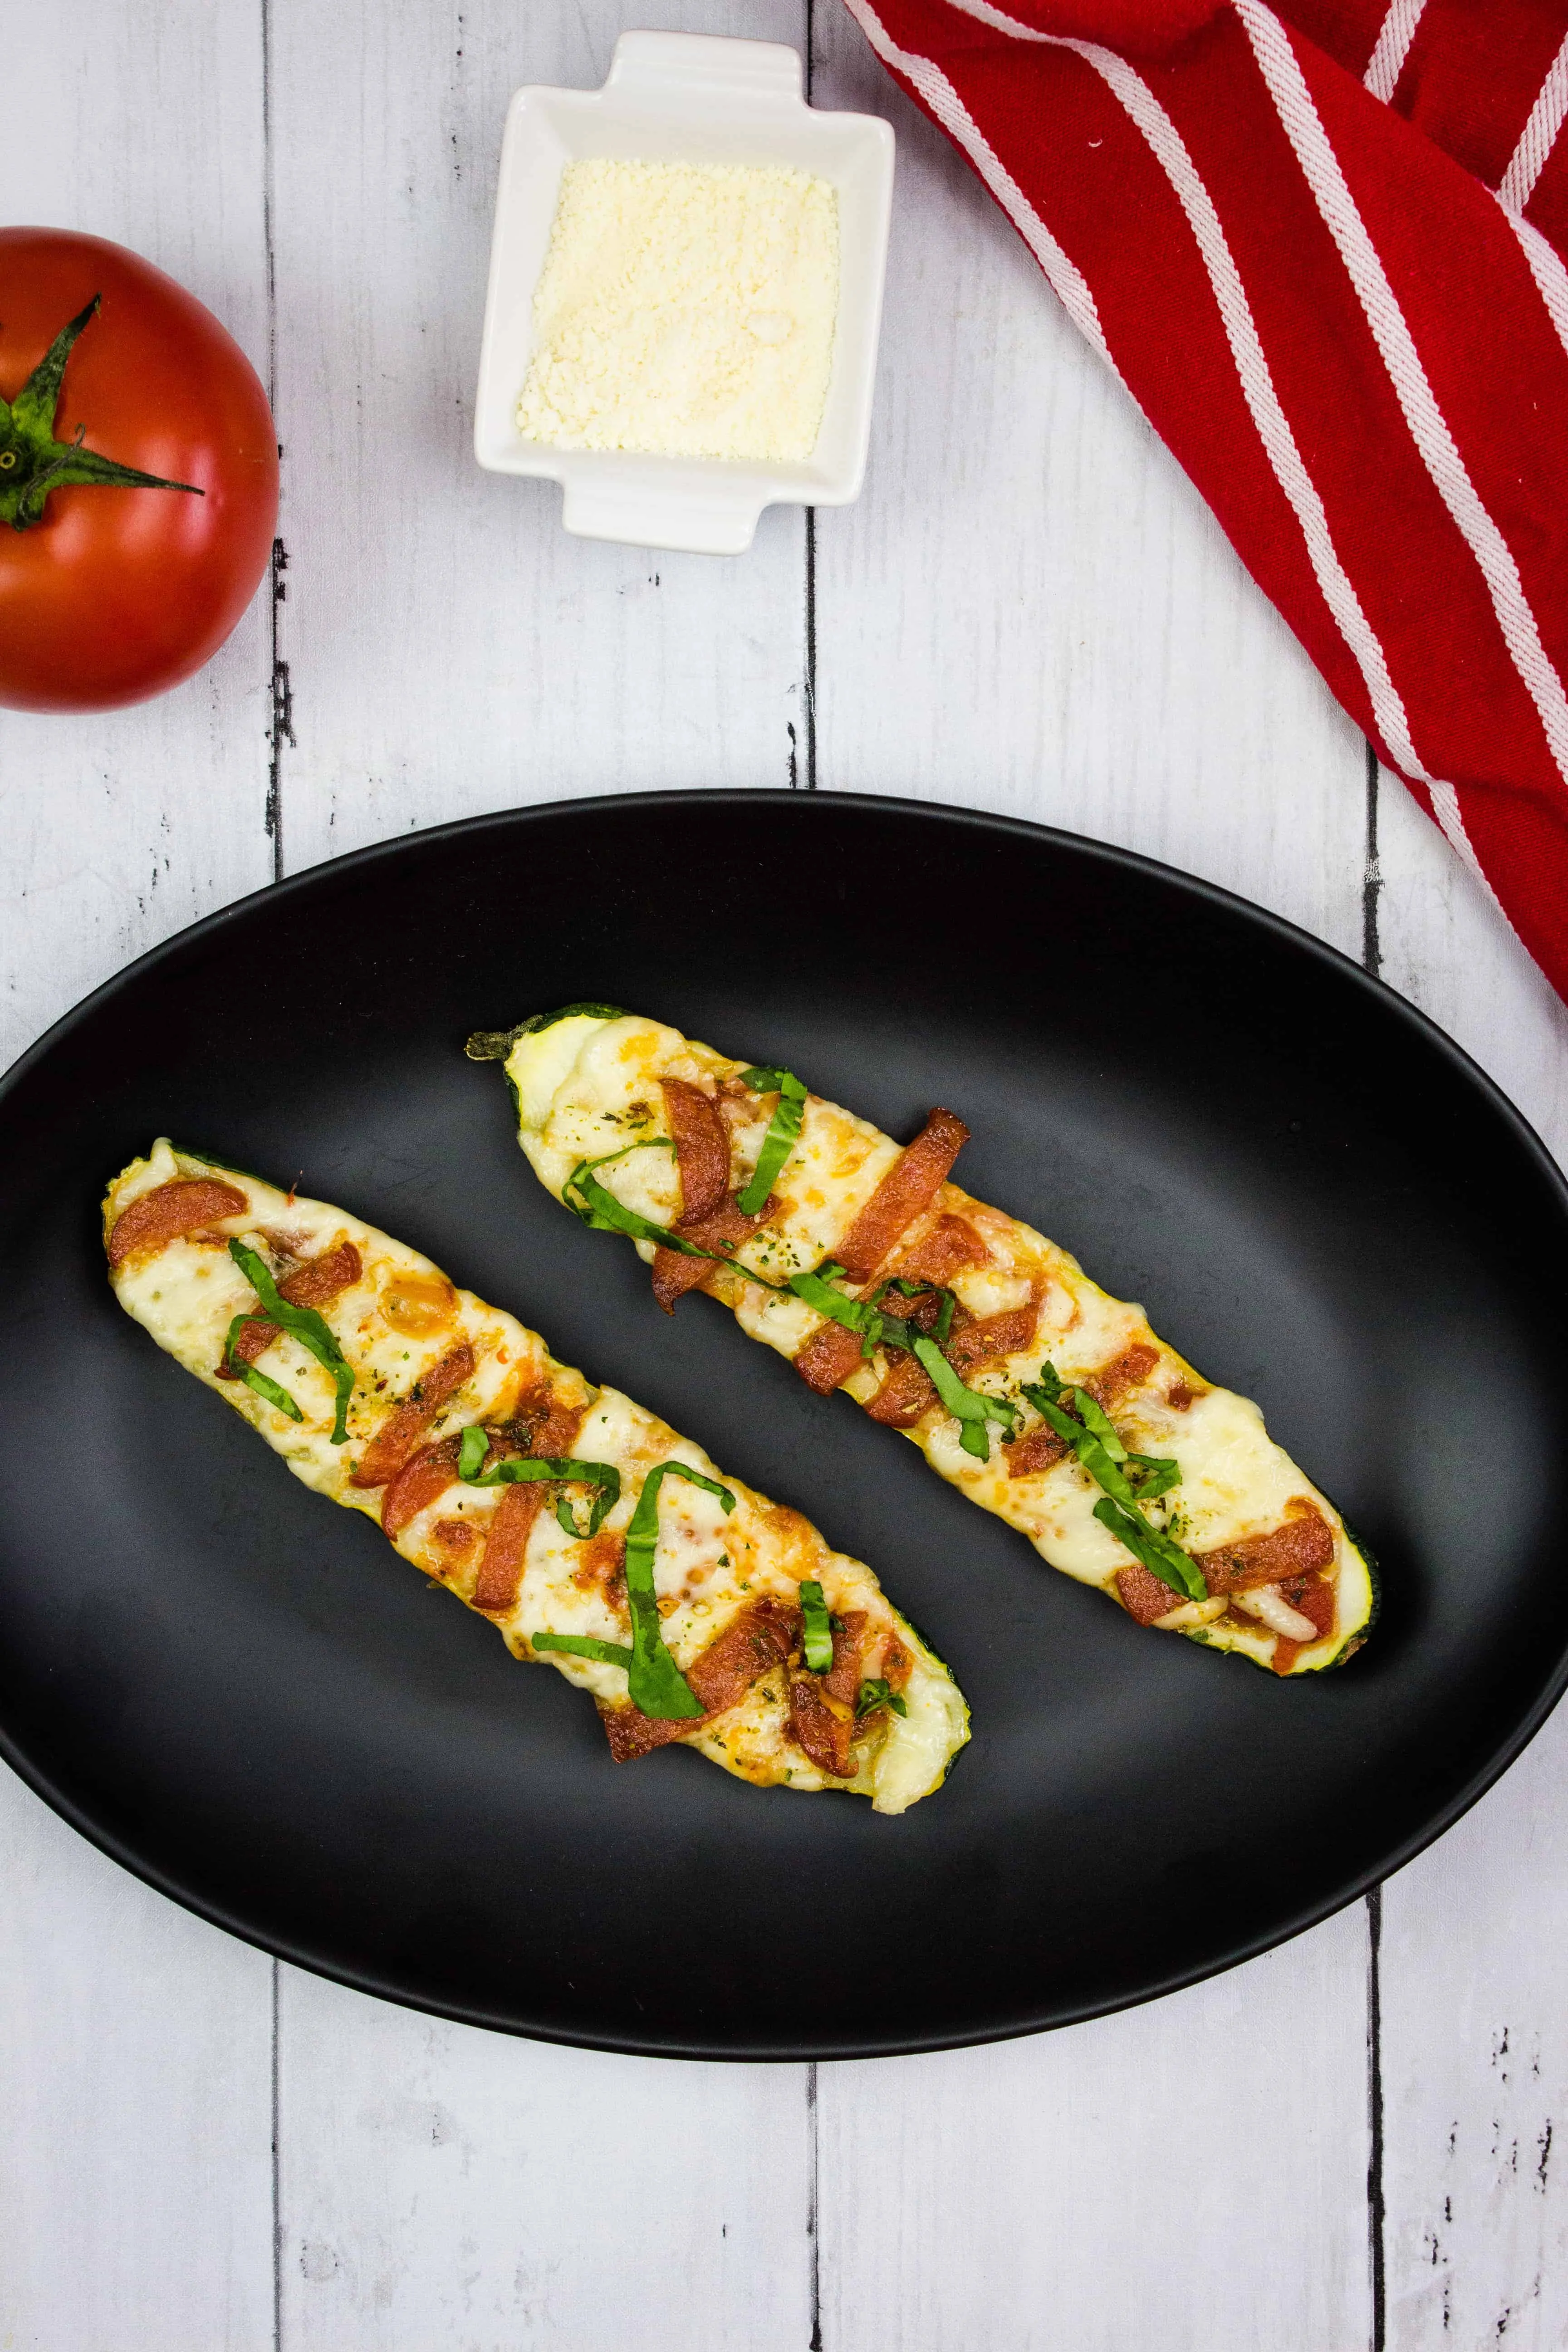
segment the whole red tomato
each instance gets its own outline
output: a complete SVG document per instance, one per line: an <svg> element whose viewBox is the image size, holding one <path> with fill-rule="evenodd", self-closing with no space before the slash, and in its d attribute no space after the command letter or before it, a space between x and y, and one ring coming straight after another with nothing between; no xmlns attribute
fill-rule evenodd
<svg viewBox="0 0 1568 2352"><path fill-rule="evenodd" d="M231 633L267 569L276 523L279 476L277 439L263 385L237 344L209 311L164 273L121 246L59 229L0 228L0 705L39 711L83 710L132 703L163 691L201 667ZM131 485L127 470L159 486Z"/></svg>

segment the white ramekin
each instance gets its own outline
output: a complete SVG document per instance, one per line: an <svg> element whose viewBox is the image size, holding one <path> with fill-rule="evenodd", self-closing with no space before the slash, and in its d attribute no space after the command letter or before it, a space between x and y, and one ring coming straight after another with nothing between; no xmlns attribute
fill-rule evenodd
<svg viewBox="0 0 1568 2352"><path fill-rule="evenodd" d="M813 110L803 101L800 58L787 46L641 30L620 36L605 86L596 91L525 86L510 100L500 162L475 423L475 448L479 466L494 471L556 479L563 485L563 527L579 535L669 549L735 554L750 547L762 509L773 502L844 505L858 496L866 463L889 224L894 142L890 126L879 118ZM532 298L547 251L563 165L591 156L642 161L796 166L827 180L838 194L840 294L831 377L820 434L810 461L781 465L554 448L521 436L515 417L532 349Z"/></svg>

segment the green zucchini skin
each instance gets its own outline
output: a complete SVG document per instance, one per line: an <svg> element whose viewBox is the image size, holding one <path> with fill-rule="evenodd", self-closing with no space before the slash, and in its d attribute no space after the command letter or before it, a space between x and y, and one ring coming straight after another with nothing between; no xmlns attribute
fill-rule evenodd
<svg viewBox="0 0 1568 2352"><path fill-rule="evenodd" d="M548 1190L562 1200L565 1162L557 1170L551 1156L563 1147L546 1144L554 1102L576 1065L574 1058L604 1024L617 1019L627 1031L647 1030L652 1045L620 1045L620 1060L637 1059L638 1087L644 1087L657 1077L658 1039L663 1035L666 1048L695 1056L700 1066L720 1076L737 1075L746 1081L749 1074L731 1059L637 1016L617 1014L609 1007L579 1003L531 1019L505 1034L516 1042L509 1047L507 1067L522 1148ZM1276 1679L1289 1679L1345 1664L1364 1642L1377 1614L1376 1569L1363 1548L1349 1534L1331 1501L1318 1494L1323 1513L1340 1525L1339 1629L1331 1635L1335 1648L1326 1656L1327 1642L1295 1644L1298 1654ZM1210 1604L1205 1622L1171 1627L1209 1649L1238 1653L1272 1674L1279 1635L1250 1621L1247 1613L1231 1615ZM1099 1289L1067 1254L1058 1251L1084 1297L1112 1311L1120 1305ZM542 1041L540 1034L567 1021L583 1029L584 1038L569 1032ZM1144 1334L1181 1370L1184 1360L1152 1331ZM1020 1524L994 1496L987 1496L982 1503L1013 1524ZM640 1254L652 1257L651 1239L661 1230L655 1224L637 1244ZM592 1120L592 1104L585 1096L581 1105L573 1097L574 1115ZM1191 1378L1200 1393L1215 1385L1194 1371ZM493 1050L489 1039L475 1039L468 1049L479 1058L481 1045ZM772 1337L769 1342L786 1354L793 1352L786 1339ZM1086 1573L1081 1580L1109 1590L1106 1580ZM918 1433L905 1429L905 1438L927 1450ZM720 1287L713 1294L740 1311L733 1299ZM1310 1482L1290 1464L1285 1465L1310 1490ZM849 1116L825 1103L821 1109L842 1119ZM1036 1546L1053 1565L1063 1566L1037 1541ZM936 1464L941 1475L950 1475L948 1465ZM743 1275L746 1264L738 1258L735 1265ZM1032 1542L1037 1537L1026 1526L1024 1531ZM1120 1592L1110 1590L1110 1598L1120 1602ZM856 1390L850 1389L858 1402L867 1402ZM1079 1570L1068 1565L1064 1571L1077 1576ZM1034 1236L1045 1251L1053 1246ZM647 1107L639 1100L636 1108L644 1113ZM1258 1438L1267 1439L1259 1420ZM642 1058L653 1055L645 1070Z"/></svg>
<svg viewBox="0 0 1568 2352"><path fill-rule="evenodd" d="M467 1057L475 1061L504 1061L523 1035L538 1034L574 1015L587 1015L602 1019L622 1018L626 1009L595 1001L583 1001L534 1015L505 1032L472 1032L464 1045ZM508 1083L516 1103L516 1089L509 1076Z"/></svg>
<svg viewBox="0 0 1568 2352"><path fill-rule="evenodd" d="M1356 1633L1349 1638L1344 1647L1326 1670L1332 1670L1348 1664L1356 1653L1370 1638L1379 1622L1383 1602L1383 1576L1379 1559L1359 1533L1342 1516L1342 1522L1347 1541L1359 1556L1366 1570L1371 1592L1371 1602L1367 1616Z"/></svg>

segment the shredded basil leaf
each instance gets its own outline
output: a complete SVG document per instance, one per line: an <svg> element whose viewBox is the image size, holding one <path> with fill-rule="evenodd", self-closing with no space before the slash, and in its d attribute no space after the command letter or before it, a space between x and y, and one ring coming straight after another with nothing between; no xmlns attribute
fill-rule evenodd
<svg viewBox="0 0 1568 2352"><path fill-rule="evenodd" d="M1100 1440L1109 1456L1122 1468L1129 1488L1141 1500L1153 1500L1181 1483L1182 1474L1178 1461L1171 1457L1153 1457L1129 1452L1097 1401L1082 1388L1073 1391L1074 1402L1084 1423Z"/></svg>
<svg viewBox="0 0 1568 2352"><path fill-rule="evenodd" d="M833 1642L831 1622L820 1580L810 1580L801 1582L799 1592L803 1619L803 1650L805 1664L813 1673L825 1674L831 1669L833 1662Z"/></svg>
<svg viewBox="0 0 1568 2352"><path fill-rule="evenodd" d="M646 1479L626 1535L625 1573L634 1637L630 1647L594 1638L541 1633L529 1636L535 1651L561 1652L622 1667L627 1674L630 1700L644 1714L655 1719L692 1719L704 1712L663 1641L653 1574L658 1531L658 1504L660 1486L668 1475L679 1475L718 1497L727 1515L735 1506L731 1491L677 1462L657 1465ZM514 1458L501 1464L481 1483L492 1483L504 1473L518 1477L564 1472L574 1475L605 1473L619 1486L618 1473L603 1465L549 1463L541 1469Z"/></svg>
<svg viewBox="0 0 1568 2352"><path fill-rule="evenodd" d="M1077 1420L1046 1393L1043 1386L1026 1384L1024 1391L1056 1433L1072 1449L1079 1461L1103 1490L1127 1510L1135 1510L1137 1498L1119 1462L1111 1454L1097 1432ZM1116 1439L1118 1450L1125 1460L1125 1450ZM1081 1399L1082 1391L1069 1392Z"/></svg>
<svg viewBox="0 0 1568 2352"><path fill-rule="evenodd" d="M950 1337L958 1303L956 1295L950 1287L890 1276L878 1286L865 1304L868 1309L876 1309L890 1289L896 1289L910 1300L932 1296L940 1302L931 1334L939 1345L943 1347ZM882 1344L909 1350L911 1344L907 1333L910 1318L891 1315L881 1318L877 1339Z"/></svg>
<svg viewBox="0 0 1568 2352"><path fill-rule="evenodd" d="M234 1352L238 1335L254 1318L241 1315L235 1318L230 1324L225 1345L225 1360L236 1370L242 1382L296 1423L303 1421L303 1413L294 1398L287 1390L255 1367L239 1360Z"/></svg>
<svg viewBox="0 0 1568 2352"><path fill-rule="evenodd" d="M1104 1498L1094 1506L1094 1515L1143 1565L1184 1599L1201 1601L1208 1596L1202 1572L1173 1539L1149 1525L1139 1507L1141 1500L1151 1499L1180 1482L1180 1465L1167 1459L1130 1454L1113 1431L1115 1456L1095 1423L1110 1428L1101 1409L1080 1389L1068 1392L1047 1363L1038 1383L1026 1384L1024 1393L1103 1490ZM1085 1412L1083 1421L1075 1420L1057 1401L1068 1393ZM1127 1475L1131 1466L1137 1484Z"/></svg>
<svg viewBox="0 0 1568 2352"><path fill-rule="evenodd" d="M658 1494L666 1476L678 1475L719 1498L727 1516L735 1504L730 1489L681 1464L670 1461L658 1465L646 1478L626 1538L625 1577L633 1632L632 1659L627 1672L631 1701L650 1718L676 1719L700 1717L704 1711L664 1643L654 1580L654 1567L658 1534Z"/></svg>
<svg viewBox="0 0 1568 2352"><path fill-rule="evenodd" d="M718 1254L700 1248L621 1203L593 1175L592 1171L642 1149L674 1150L670 1139L651 1139L645 1142L637 1142L595 1160L580 1161L562 1188L562 1199L591 1229L614 1231L688 1255L726 1262Z"/></svg>
<svg viewBox="0 0 1568 2352"><path fill-rule="evenodd" d="M1112 1461L1120 1465L1128 1459L1127 1450L1112 1424L1096 1400L1083 1387L1072 1391L1072 1402L1082 1423L1099 1440Z"/></svg>
<svg viewBox="0 0 1568 2352"><path fill-rule="evenodd" d="M258 1253L237 1238L229 1240L229 1255L258 1293L264 1314L237 1318L237 1324L247 1321L272 1323L289 1332L333 1377L336 1389L336 1405L331 1442L335 1445L347 1441L346 1410L354 1387L354 1374L329 1326L315 1309L296 1307L284 1300ZM231 1325L227 1346L231 1363L237 1327ZM248 1367L239 1367L247 1385L257 1387Z"/></svg>
<svg viewBox="0 0 1568 2352"><path fill-rule="evenodd" d="M633 1652L627 1646L592 1637L560 1635L542 1631L529 1636L531 1646L537 1651L563 1653L628 1669L633 1661Z"/></svg>
<svg viewBox="0 0 1568 2352"><path fill-rule="evenodd" d="M706 1250L624 1205L597 1182L591 1171L636 1150L647 1149L674 1150L670 1139L658 1138L631 1144L596 1160L581 1161L563 1185L561 1197L564 1204L592 1229L618 1232L680 1253L726 1265L736 1262L731 1250ZM749 1281L775 1292L784 1288L742 1264L737 1270Z"/></svg>
<svg viewBox="0 0 1568 2352"><path fill-rule="evenodd" d="M1183 1482L1180 1464L1172 1457L1152 1457L1130 1452L1126 1457L1125 1470L1130 1484L1140 1501L1153 1500Z"/></svg>
<svg viewBox="0 0 1568 2352"><path fill-rule="evenodd" d="M867 1679L861 1684L856 1702L855 1712L858 1719L885 1705L900 1717L907 1717L908 1709L902 1696L893 1691L885 1679Z"/></svg>
<svg viewBox="0 0 1568 2352"><path fill-rule="evenodd" d="M1016 1422L1017 1409L1012 1402L968 1388L943 1355L935 1340L921 1335L907 1344L927 1371L944 1406L961 1423L960 1444L964 1451L983 1463L989 1458L990 1444L988 1423L996 1422L1010 1431Z"/></svg>
<svg viewBox="0 0 1568 2352"><path fill-rule="evenodd" d="M868 1302L854 1300L831 1287L832 1280L845 1270L829 1260L814 1272L798 1273L788 1277L787 1287L816 1311L863 1337L870 1337L874 1347L882 1336L883 1319Z"/></svg>
<svg viewBox="0 0 1568 2352"><path fill-rule="evenodd" d="M481 1468L489 1446L484 1429L472 1425L464 1431L458 1458L458 1477L466 1484L481 1486L546 1481L563 1484L585 1484L596 1487L586 1528L577 1528L564 1497L557 1499L555 1517L565 1533L583 1542L598 1533L605 1517L619 1499L621 1482L619 1469L607 1464L568 1457L507 1456L487 1473Z"/></svg>
<svg viewBox="0 0 1568 2352"><path fill-rule="evenodd" d="M1151 1528L1136 1510L1128 1510L1107 1496L1094 1506L1094 1516L1152 1573L1183 1599L1200 1601L1209 1597L1201 1570L1172 1539Z"/></svg>
<svg viewBox="0 0 1568 2352"><path fill-rule="evenodd" d="M1047 1364L1042 1370L1051 1375L1051 1383L1025 1384L1024 1392L1053 1429L1069 1445L1104 1490L1126 1508L1134 1508L1140 1501L1155 1499L1182 1482L1180 1465L1172 1457L1154 1457L1129 1452L1098 1402L1082 1389L1067 1390ZM1082 1420L1075 1423L1058 1401L1067 1396L1076 1406Z"/></svg>
<svg viewBox="0 0 1568 2352"><path fill-rule="evenodd" d="M755 1169L743 1192L738 1196L738 1207L744 1215L757 1215L763 1211L775 1180L798 1139L808 1092L799 1079L787 1070L756 1066L740 1073L741 1083L756 1092L777 1092L780 1098L769 1126Z"/></svg>

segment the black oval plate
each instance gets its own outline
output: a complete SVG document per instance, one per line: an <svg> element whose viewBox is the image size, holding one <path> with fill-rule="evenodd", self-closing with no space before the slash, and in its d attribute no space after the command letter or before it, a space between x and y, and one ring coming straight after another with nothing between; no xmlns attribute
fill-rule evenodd
<svg viewBox="0 0 1568 2352"><path fill-rule="evenodd" d="M61 1023L0 1089L1 1743L16 1769L100 1846L194 1909L279 1954L371 1991L489 2025L631 2051L791 2059L932 2048L1056 2025L1163 1992L1255 1953L1342 1906L1449 1823L1519 1750L1564 1685L1568 1601L1548 1471L1568 1453L1568 1395L1555 1309L1568 1282L1565 1187L1542 1147L1486 1079L1425 1019L1331 950L1227 895L1105 846L994 818L870 799L738 791L550 805L442 830L324 866L219 915L143 960ZM957 1670L975 1733L944 1790L896 1821L857 1801L753 1791L679 1749L615 1768L592 1708L552 1673L519 1671L489 1628L405 1570L370 1524L314 1498L116 1307L104 1277L97 1208L106 1178L162 1133L353 1208L540 1328L559 1355L627 1390L867 1560ZM658 1014L724 1049L786 1066L899 1135L941 1101L971 1123L963 1181L1058 1238L1207 1371L1263 1402L1272 1430L1367 1537L1384 1567L1384 1611L1370 1647L1345 1670L1292 1684L1140 1629L934 1479L915 1452L839 1399L823 1402L700 1297L664 1318L632 1251L574 1223L528 1171L499 1074L464 1060L464 1035L584 995Z"/></svg>

